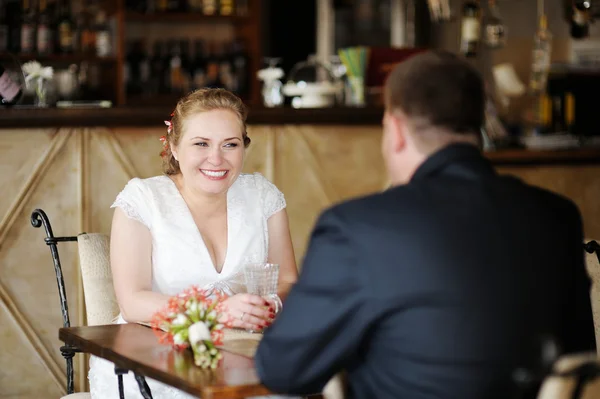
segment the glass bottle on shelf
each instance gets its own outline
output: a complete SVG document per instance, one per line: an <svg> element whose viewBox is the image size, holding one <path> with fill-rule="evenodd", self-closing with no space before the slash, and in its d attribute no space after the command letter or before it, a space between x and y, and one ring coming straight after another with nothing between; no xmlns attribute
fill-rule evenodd
<svg viewBox="0 0 600 399"><path fill-rule="evenodd" d="M202 0L189 0L188 2L188 6L191 11L196 12L202 12Z"/></svg>
<svg viewBox="0 0 600 399"><path fill-rule="evenodd" d="M235 14L238 16L246 16L250 13L249 12L248 0L236 0L234 8L235 10Z"/></svg>
<svg viewBox="0 0 600 399"><path fill-rule="evenodd" d="M203 88L206 84L206 56L204 46L204 42L199 39L194 42L194 59L192 63L192 85L193 89L198 89Z"/></svg>
<svg viewBox="0 0 600 399"><path fill-rule="evenodd" d="M552 35L548 28L547 16L543 13L540 18L539 25L534 37L531 71L529 86L530 90L535 93L539 93L545 91L549 72L552 47Z"/></svg>
<svg viewBox="0 0 600 399"><path fill-rule="evenodd" d="M164 88L165 67L164 56L163 52L164 48L163 42L159 40L156 40L153 45L152 56L150 59L150 73L149 90L151 94L155 94L164 93L165 89Z"/></svg>
<svg viewBox="0 0 600 399"><path fill-rule="evenodd" d="M181 74L182 72L181 81L181 89L183 92L187 92L190 90L192 82L192 64L190 54L190 43L188 39L181 39L180 42L181 54L180 52L181 64Z"/></svg>
<svg viewBox="0 0 600 399"><path fill-rule="evenodd" d="M42 55L46 55L52 52L52 48L51 44L52 42L50 24L50 17L47 8L47 0L39 0L39 13L37 23L36 48L38 53Z"/></svg>
<svg viewBox="0 0 600 399"><path fill-rule="evenodd" d="M245 97L248 95L249 87L249 63L248 58L243 41L239 40L234 40L232 47L233 72L235 79L235 85L234 90L239 96Z"/></svg>
<svg viewBox="0 0 600 399"><path fill-rule="evenodd" d="M225 16L229 16L233 15L234 11L234 0L220 0L219 3L219 14Z"/></svg>
<svg viewBox="0 0 600 399"><path fill-rule="evenodd" d="M9 45L9 28L7 19L6 15L8 6L7 5L7 1L0 1L0 52L4 52L8 51Z"/></svg>
<svg viewBox="0 0 600 399"><path fill-rule="evenodd" d="M95 53L96 40L95 37L95 31L92 22L92 15L85 6L80 12L77 19L78 25L77 29L79 37L77 47L80 52L86 54L91 54Z"/></svg>
<svg viewBox="0 0 600 399"><path fill-rule="evenodd" d="M572 14L570 24L570 33L573 38L578 39L584 38L589 36L589 25L591 17L591 0L574 0L572 6Z"/></svg>
<svg viewBox="0 0 600 399"><path fill-rule="evenodd" d="M215 15L217 11L217 0L202 0L202 11L204 15Z"/></svg>
<svg viewBox="0 0 600 399"><path fill-rule="evenodd" d="M60 53L73 53L75 49L74 41L75 31L75 25L74 21L72 17L71 8L69 0L63 0L61 8L60 17L58 24L58 44Z"/></svg>
<svg viewBox="0 0 600 399"><path fill-rule="evenodd" d="M182 77L181 50L179 42L176 40L170 40L168 47L171 51L169 62L169 88L172 93L181 93L182 89Z"/></svg>
<svg viewBox="0 0 600 399"><path fill-rule="evenodd" d="M21 52L21 26L23 10L22 9L20 0L7 0L6 5L6 15L8 26L8 51L15 53Z"/></svg>
<svg viewBox="0 0 600 399"><path fill-rule="evenodd" d="M475 57L477 54L480 37L480 29L481 31L480 23L481 9L477 0L469 0L464 2L463 7L461 30L461 36L460 49L461 53L467 57Z"/></svg>
<svg viewBox="0 0 600 399"><path fill-rule="evenodd" d="M140 58L139 62L140 64L139 68L140 74L140 83L141 85L140 90L142 94L148 94L152 91L150 89L151 79L151 59L149 54L147 42L142 39L139 43L140 54Z"/></svg>
<svg viewBox="0 0 600 399"><path fill-rule="evenodd" d="M95 37L95 41L96 55L99 57L105 57L110 55L112 51L111 44L112 43L111 36L109 28L107 21L106 13L100 9L96 16Z"/></svg>
<svg viewBox="0 0 600 399"><path fill-rule="evenodd" d="M29 53L33 53L35 50L35 12L31 5L29 0L23 0L23 11L21 25L21 32L20 39L21 45L20 52L28 54Z"/></svg>
<svg viewBox="0 0 600 399"><path fill-rule="evenodd" d="M168 0L156 0L155 7L156 12L162 13L167 11L168 9Z"/></svg>
<svg viewBox="0 0 600 399"><path fill-rule="evenodd" d="M499 10L495 0L489 0L488 5L488 13L485 19L485 25L484 29L485 33L485 42L487 47L495 49L504 47L506 40L506 28L500 16Z"/></svg>

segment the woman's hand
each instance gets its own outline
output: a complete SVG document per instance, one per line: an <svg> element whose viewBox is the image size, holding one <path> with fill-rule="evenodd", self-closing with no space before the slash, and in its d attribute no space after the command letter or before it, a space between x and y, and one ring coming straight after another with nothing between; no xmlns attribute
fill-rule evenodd
<svg viewBox="0 0 600 399"><path fill-rule="evenodd" d="M257 331L269 326L275 316L275 310L272 304L260 296L244 293L234 295L228 298L221 303L221 307L222 315L219 321L229 327L239 328Z"/></svg>

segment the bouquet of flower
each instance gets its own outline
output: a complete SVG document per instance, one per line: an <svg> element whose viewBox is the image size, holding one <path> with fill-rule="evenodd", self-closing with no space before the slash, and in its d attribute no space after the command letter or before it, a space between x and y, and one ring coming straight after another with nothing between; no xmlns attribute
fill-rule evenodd
<svg viewBox="0 0 600 399"><path fill-rule="evenodd" d="M222 294L202 290L196 287L192 287L182 293L170 298L167 306L153 315L151 325L159 337L161 343L168 343L178 350L189 348L193 351L195 365L205 368L216 368L222 356L216 346L221 345L224 333L223 329L224 325L219 323L220 311L219 303L224 298Z"/></svg>

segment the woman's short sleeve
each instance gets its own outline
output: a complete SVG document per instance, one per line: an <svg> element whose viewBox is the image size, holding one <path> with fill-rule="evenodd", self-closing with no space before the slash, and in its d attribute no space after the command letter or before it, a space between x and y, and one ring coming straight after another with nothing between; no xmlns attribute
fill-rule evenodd
<svg viewBox="0 0 600 399"><path fill-rule="evenodd" d="M120 208L125 213L128 218L133 219L141 223L150 228L151 222L149 203L149 199L147 194L142 180L138 178L135 178L130 180L121 192L117 196L110 208Z"/></svg>
<svg viewBox="0 0 600 399"><path fill-rule="evenodd" d="M272 183L259 173L256 174L257 183L261 196L263 208L263 214L267 219L273 215L286 207L286 202L283 193Z"/></svg>

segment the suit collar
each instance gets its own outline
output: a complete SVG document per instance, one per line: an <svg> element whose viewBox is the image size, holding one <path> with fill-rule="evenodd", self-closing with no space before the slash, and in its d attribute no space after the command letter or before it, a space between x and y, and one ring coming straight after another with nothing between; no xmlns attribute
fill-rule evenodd
<svg viewBox="0 0 600 399"><path fill-rule="evenodd" d="M446 146L428 157L417 169L411 179L411 182L423 179L433 174L454 164L465 164L473 165L475 170L480 171L485 171L489 173L495 173L493 168L487 159L483 157L479 149L473 145L469 144L458 143Z"/></svg>

